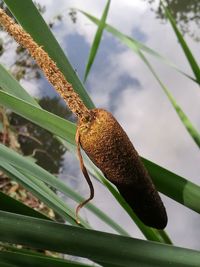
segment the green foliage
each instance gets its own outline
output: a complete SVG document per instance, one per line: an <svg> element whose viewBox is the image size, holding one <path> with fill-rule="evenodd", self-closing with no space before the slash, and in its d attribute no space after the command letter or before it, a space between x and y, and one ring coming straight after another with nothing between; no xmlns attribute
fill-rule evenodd
<svg viewBox="0 0 200 267"><path fill-rule="evenodd" d="M32 246L41 249L46 249L63 253L84 257L99 263L103 266L110 266L106 264L110 264L113 266L123 266L129 267L138 266L142 267L169 266L177 267L182 266L192 267L199 266L200 257L200 253L196 251L152 242L147 242L142 240L105 233L97 231L84 229L48 221L0 211L0 232L1 240L6 242L19 243L28 246Z"/></svg>
<svg viewBox="0 0 200 267"><path fill-rule="evenodd" d="M165 14L168 19L170 22L173 29L180 44L190 65L197 80L200 85L200 67L199 67L197 62L196 62L195 58L192 53L189 47L183 37L183 36L176 25L176 23L170 12L170 10L164 5L161 6L164 8Z"/></svg>
<svg viewBox="0 0 200 267"><path fill-rule="evenodd" d="M3 194L0 194L0 241L16 244L22 244L32 248L46 249L90 259L104 266L173 266L199 266L200 256L199 252L153 242L139 240L129 237L125 228L120 225L92 204L88 204L86 208L120 235L113 235L94 231L87 221L81 218L81 227L77 227L74 211L55 193L50 189L48 185L63 193L71 199L77 202L82 201L82 197L54 176L28 159L0 144L0 167L7 175L21 184L60 215L71 226L49 221L42 215L9 198ZM8 72L4 67L0 66L0 103L23 117L42 127L58 137L65 147L76 153L76 148L74 139L76 128L74 124L41 108L38 104ZM43 46L67 78L73 85L75 89L89 108L93 108L94 106L85 89L76 75L68 60L31 0L4 0L8 7L22 26L34 39L38 44ZM99 47L104 28L109 31L140 56L143 61L157 80L176 110L183 123L198 144L199 140L199 134L194 128L160 79L142 52L149 53L177 69L175 65L151 49L123 34L109 25L105 23L110 4L108 0L101 21L84 12L83 13L94 22L99 25L92 47L85 78L87 77ZM144 163L148 170L158 190L180 203L199 213L200 187L181 177L143 158ZM35 253L21 250L13 251L0 251L0 263L4 266L89 266L66 260L56 259ZM172 244L166 232L153 229L142 224L115 188L107 181L96 167L84 156L85 162L91 174L109 189L113 196L137 225L147 239L163 243Z"/></svg>
<svg viewBox="0 0 200 267"><path fill-rule="evenodd" d="M108 2L107 3L101 19L99 23L98 28L95 35L90 51L88 61L86 67L84 78L84 82L85 82L92 66L94 60L99 47L99 45L101 41L102 34L104 29L107 16L109 9L110 4L110 0L108 0Z"/></svg>

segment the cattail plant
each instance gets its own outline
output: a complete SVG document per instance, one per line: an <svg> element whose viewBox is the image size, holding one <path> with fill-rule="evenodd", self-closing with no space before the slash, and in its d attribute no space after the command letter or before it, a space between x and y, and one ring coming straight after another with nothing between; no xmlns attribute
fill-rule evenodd
<svg viewBox="0 0 200 267"><path fill-rule="evenodd" d="M31 36L27 33L17 24L0 8L0 23L11 36L21 45L28 50L31 55L35 60L44 73L46 77L65 101L72 112L77 116L78 122L76 139L78 154L82 171L90 187L90 197L83 202L77 207L76 212L77 216L80 208L93 198L94 194L94 189L82 159L80 148L82 148L93 162L104 174L106 178L116 186L120 193L131 207L144 224L159 229L165 228L167 221L167 216L165 208L159 195L137 152L126 134L112 114L102 109L88 109L73 88L71 84L67 81L54 62L43 49L33 40Z"/></svg>

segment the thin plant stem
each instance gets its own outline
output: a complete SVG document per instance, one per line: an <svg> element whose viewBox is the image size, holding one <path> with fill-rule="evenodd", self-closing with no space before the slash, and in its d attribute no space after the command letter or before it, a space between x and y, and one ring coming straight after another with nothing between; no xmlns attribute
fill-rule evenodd
<svg viewBox="0 0 200 267"><path fill-rule="evenodd" d="M77 116L80 121L90 122L93 118L93 114L84 104L77 93L74 90L71 84L67 81L62 73L58 68L55 63L44 50L43 48L36 43L28 33L24 31L22 27L17 24L5 13L3 9L0 9L0 23L11 36L22 46L28 50L31 55L36 61L38 65L44 73L48 81L51 83L67 104L71 111Z"/></svg>
<svg viewBox="0 0 200 267"><path fill-rule="evenodd" d="M76 221L79 225L80 222L78 218L78 214L81 208L85 205L91 200L93 199L94 195L94 188L88 173L83 161L82 154L81 156L80 143L80 137L79 132L77 129L76 136L77 152L80 164L80 167L83 174L89 186L90 192L90 196L85 200L78 205L76 209Z"/></svg>

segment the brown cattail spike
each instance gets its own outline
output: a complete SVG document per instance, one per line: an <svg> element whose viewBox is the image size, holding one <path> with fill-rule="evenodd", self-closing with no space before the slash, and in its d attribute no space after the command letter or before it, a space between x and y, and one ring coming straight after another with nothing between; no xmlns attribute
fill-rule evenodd
<svg viewBox="0 0 200 267"><path fill-rule="evenodd" d="M117 187L119 191L141 220L147 225L159 229L165 228L167 221L166 211L158 193L155 188L150 177L147 172L139 156L125 132L110 112L100 109L94 109L93 111L95 119L90 124L89 129L84 127L84 123L79 122L78 130L80 135L80 144L89 157L99 169L103 172L107 179L111 181Z"/></svg>

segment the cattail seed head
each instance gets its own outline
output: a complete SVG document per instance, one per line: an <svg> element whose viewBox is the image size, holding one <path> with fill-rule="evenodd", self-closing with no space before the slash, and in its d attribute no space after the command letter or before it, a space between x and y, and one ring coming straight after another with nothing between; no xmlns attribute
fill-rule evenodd
<svg viewBox="0 0 200 267"><path fill-rule="evenodd" d="M90 111L84 104L77 93L74 90L72 86L65 78L62 72L58 68L56 64L49 56L42 47L37 44L28 33L24 31L22 27L14 22L4 11L4 10L0 8L0 23L9 34L22 46L28 50L30 54L37 63L42 70L48 81L51 83L67 104L72 112L81 120L88 121L92 119Z"/></svg>
<svg viewBox="0 0 200 267"><path fill-rule="evenodd" d="M133 210L146 225L159 229L165 228L167 221L167 217L165 209L160 197L153 184L151 179L146 170L139 156L125 132L113 116L112 114L102 109L93 109L94 119L90 124L89 127L84 127L84 123L79 122L78 129L80 137L80 143L83 149L94 163L104 174L106 178L116 186L121 194L132 208Z"/></svg>

